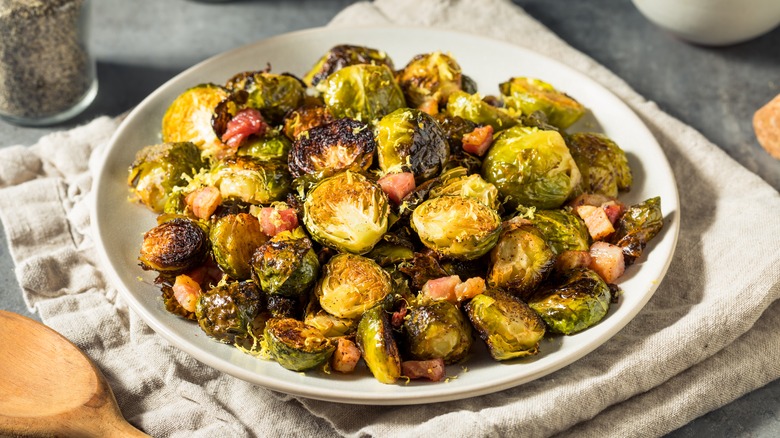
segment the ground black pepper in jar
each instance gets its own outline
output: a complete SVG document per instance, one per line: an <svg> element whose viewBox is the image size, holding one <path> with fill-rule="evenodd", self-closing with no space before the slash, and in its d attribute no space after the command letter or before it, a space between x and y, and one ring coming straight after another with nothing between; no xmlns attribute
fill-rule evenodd
<svg viewBox="0 0 780 438"><path fill-rule="evenodd" d="M0 0L0 117L19 124L38 125L57 123L78 114L91 103L97 92L95 64L88 50L87 41L89 22L89 0Z"/></svg>

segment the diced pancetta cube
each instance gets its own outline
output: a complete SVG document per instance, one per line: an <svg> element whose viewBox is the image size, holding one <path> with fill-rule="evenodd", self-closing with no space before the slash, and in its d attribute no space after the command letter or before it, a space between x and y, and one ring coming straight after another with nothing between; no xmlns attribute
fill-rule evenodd
<svg viewBox="0 0 780 438"><path fill-rule="evenodd" d="M386 175L377 181L381 188L388 196L390 200L396 204L400 204L403 198L414 190L416 186L415 183L414 174L410 172L404 172L402 173L395 173Z"/></svg>
<svg viewBox="0 0 780 438"><path fill-rule="evenodd" d="M590 250L591 263L589 267L603 278L606 283L613 283L625 272L625 265L623 252L621 247L604 242L599 241L592 244Z"/></svg>

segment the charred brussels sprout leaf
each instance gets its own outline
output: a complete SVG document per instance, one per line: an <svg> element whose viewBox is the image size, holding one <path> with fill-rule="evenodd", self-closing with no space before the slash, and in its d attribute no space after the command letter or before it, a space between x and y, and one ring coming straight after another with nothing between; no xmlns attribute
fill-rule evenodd
<svg viewBox="0 0 780 438"><path fill-rule="evenodd" d="M492 184L487 182L478 174L468 175L466 167L455 167L448 170L441 175L439 184L431 189L429 196L431 198L450 195L458 195L473 198L494 210L500 209L500 202L498 198L498 189Z"/></svg>
<svg viewBox="0 0 780 438"><path fill-rule="evenodd" d="M337 118L350 118L366 122L370 122L406 105L403 95L395 80L391 71L387 66L377 66L366 64L359 64L346 67L339 70L320 83L318 87L322 93L325 103L332 114Z"/></svg>
<svg viewBox="0 0 780 438"><path fill-rule="evenodd" d="M362 313L382 300L392 291L391 277L388 273L372 260L361 256L350 254L338 254L330 259L324 266L322 275L315 289L315 294L323 310L339 318L352 319L358 318Z"/></svg>
<svg viewBox="0 0 780 438"><path fill-rule="evenodd" d="M587 251L590 247L590 236L584 222L578 216L567 210L537 210L530 220L533 225L541 231L553 251L558 255L567 250L574 251Z"/></svg>
<svg viewBox="0 0 780 438"><path fill-rule="evenodd" d="M200 151L193 143L187 142L179 143L164 143L145 147L137 153L135 160L131 165L128 177L128 182L132 196L156 213L162 213L174 194L173 189L178 186L187 184L187 178L192 177L205 165L201 159Z"/></svg>
<svg viewBox="0 0 780 438"><path fill-rule="evenodd" d="M474 297L465 306L466 312L472 324L488 347L491 356L496 360L506 360L534 355L538 353L538 347L545 334L545 325L541 318L525 303L502 291L495 289L490 289L485 292Z"/></svg>
<svg viewBox="0 0 780 438"><path fill-rule="evenodd" d="M222 270L234 279L245 280L251 277L252 270L250 262L255 251L269 239L264 233L257 218L249 213L239 213L237 214L228 214L221 217L212 225L209 235L215 260Z"/></svg>
<svg viewBox="0 0 780 438"><path fill-rule="evenodd" d="M584 115L586 111L584 106L569 96L556 90L552 85L538 79L517 77L499 85L506 106L528 115L541 110L547 117L547 122L561 129L566 129Z"/></svg>
<svg viewBox="0 0 780 438"><path fill-rule="evenodd" d="M371 129L364 123L351 119L343 118L330 123L312 128L305 134L296 139L289 154L289 168L293 176L297 177L307 174L332 174L344 170L362 171L366 170L371 166L376 145Z"/></svg>
<svg viewBox="0 0 780 438"><path fill-rule="evenodd" d="M374 377L382 383L389 384L394 383L401 375L401 360L396 342L392 335L392 330L388 315L380 306L375 306L364 313L358 325L356 336L357 344L363 358Z"/></svg>
<svg viewBox="0 0 780 438"><path fill-rule="evenodd" d="M452 275L459 275L447 272L441 265L435 252L430 250L425 250L427 251L414 253L414 258L408 262L400 264L398 270L410 277L413 287L417 290L421 290L424 285L427 281Z"/></svg>
<svg viewBox="0 0 780 438"><path fill-rule="evenodd" d="M323 125L334 121L333 116L324 104L319 104L315 105L306 105L291 112L286 115L284 121L284 133L289 139L294 140L309 130L317 126Z"/></svg>
<svg viewBox="0 0 780 438"><path fill-rule="evenodd" d="M518 120L510 113L504 109L493 106L482 100L481 96L477 94L469 94L462 91L458 91L451 94L448 99L446 109L447 116L455 117L459 117L479 125L490 125L497 132L509 128L518 124Z"/></svg>
<svg viewBox="0 0 780 438"><path fill-rule="evenodd" d="M445 256L460 259L475 259L485 254L493 248L498 240L501 227L501 219L495 211L489 207L472 198L461 196L443 196L425 201L412 212L411 225L425 246Z"/></svg>
<svg viewBox="0 0 780 438"><path fill-rule="evenodd" d="M264 305L261 293L253 282L236 282L216 287L202 294L196 306L196 316L201 329L209 336L220 342L231 344L242 343L256 334L259 338L260 333L249 333L255 319L260 317L261 311Z"/></svg>
<svg viewBox="0 0 780 438"><path fill-rule="evenodd" d="M360 174L347 171L323 180L310 191L304 203L304 222L308 231L317 242L340 251L362 254L370 251L386 232L388 227L389 202L387 197L380 187Z"/></svg>
<svg viewBox="0 0 780 438"><path fill-rule="evenodd" d="M308 304L305 311L304 322L308 325L318 329L322 332L323 336L331 338L350 335L356 331L359 319L340 318L330 314L322 309L317 299L311 299Z"/></svg>
<svg viewBox="0 0 780 438"><path fill-rule="evenodd" d="M528 301L528 305L542 317L552 333L573 334L592 326L599 322L608 312L612 296L610 288L597 273L589 269L581 268L567 271L560 281L537 291Z"/></svg>
<svg viewBox="0 0 780 438"><path fill-rule="evenodd" d="M277 160L286 161L291 147L291 143L284 135L277 134L258 137L252 137L243 145L239 148L237 154L240 156L248 156L261 161Z"/></svg>
<svg viewBox="0 0 780 438"><path fill-rule="evenodd" d="M568 144L572 155L582 175L582 181L585 192L601 194L612 197L617 197L619 191L626 191L630 189L632 182L632 174L624 151L613 141L604 135L597 133L573 133L568 138Z"/></svg>
<svg viewBox="0 0 780 438"><path fill-rule="evenodd" d="M234 92L239 91L245 91L248 95L246 105L259 110L272 124L280 123L287 112L299 107L303 103L305 96L305 90L301 81L292 75L284 74L276 74L265 72L244 72L235 76L228 81L227 88Z"/></svg>
<svg viewBox="0 0 780 438"><path fill-rule="evenodd" d="M294 297L303 297L316 279L319 272L319 262L316 254L312 248L312 243L299 228L294 232L286 231L278 234L261 246L255 253L252 259L252 270L263 291L270 295L284 295Z"/></svg>
<svg viewBox="0 0 780 438"><path fill-rule="evenodd" d="M439 300L411 307L408 316L405 320L404 325L410 352L415 359L422 360L441 358L448 364L457 362L464 358L469 351L472 343L472 335L471 326L456 304L443 300Z"/></svg>
<svg viewBox="0 0 780 438"><path fill-rule="evenodd" d="M521 222L510 222L502 233L498 242L490 254L490 268L487 278L488 286L507 290L520 297L525 297L539 285L550 273L555 262L555 254L550 248L541 232L532 225Z"/></svg>
<svg viewBox="0 0 780 438"><path fill-rule="evenodd" d="M384 65L392 70L394 66L391 59L382 51L366 47L350 45L337 45L330 49L313 67L303 78L304 82L309 85L314 86L335 72L347 66L359 64Z"/></svg>
<svg viewBox="0 0 780 438"><path fill-rule="evenodd" d="M275 360L284 368L294 371L304 371L315 367L326 362L330 357L335 349L335 344L329 339L323 336L319 330L300 321L290 318L271 318L265 326L264 341L270 355Z"/></svg>
<svg viewBox="0 0 780 438"><path fill-rule="evenodd" d="M162 141L167 142L192 142L207 155L214 155L226 147L217 136L212 127L212 119L215 113L215 109L220 102L229 97L230 93L224 88L214 84L201 84L187 90L176 98L168 108L162 120Z"/></svg>
<svg viewBox="0 0 780 438"><path fill-rule="evenodd" d="M660 231L663 227L663 216L660 203L661 203L660 197L653 197L639 204L630 206L616 224L616 231L612 239L615 245L622 247L627 264L632 264L635 260L641 256L648 242L654 238Z"/></svg>
<svg viewBox="0 0 780 438"><path fill-rule="evenodd" d="M500 194L506 198L506 203L510 208L522 205L548 209L559 207L574 193L581 181L581 174L563 138L558 132L518 126L501 133L492 144L483 163L482 175L486 180L496 186Z"/></svg>
<svg viewBox="0 0 780 438"><path fill-rule="evenodd" d="M433 117L419 110L408 108L401 108L383 117L376 125L376 137L378 145L378 159L380 168L386 173L404 172L408 171L414 173L416 180L421 181L436 176L441 170L449 158L449 147L443 132Z"/></svg>
<svg viewBox="0 0 780 438"><path fill-rule="evenodd" d="M430 100L439 103L445 103L451 94L462 89L462 75L460 65L451 57L440 52L416 55L397 75L398 82L405 95L408 104L413 107L418 108Z"/></svg>
<svg viewBox="0 0 780 438"><path fill-rule="evenodd" d="M275 201L282 201L291 189L292 179L289 173L286 163L278 160L261 161L248 156L240 156L233 158L228 158L217 163L209 172L202 176L202 183L218 188L223 199L238 201L251 204L268 204Z"/></svg>
<svg viewBox="0 0 780 438"><path fill-rule="evenodd" d="M192 220L184 218L175 218L158 225L144 234L139 259L144 270L154 270L163 274L175 275L195 266L202 262L209 248L209 240L207 235L201 227Z"/></svg>

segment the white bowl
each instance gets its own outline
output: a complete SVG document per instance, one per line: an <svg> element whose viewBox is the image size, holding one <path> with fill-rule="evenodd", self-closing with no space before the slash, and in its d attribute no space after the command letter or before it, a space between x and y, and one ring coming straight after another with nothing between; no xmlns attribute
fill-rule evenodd
<svg viewBox="0 0 780 438"><path fill-rule="evenodd" d="M780 24L780 0L632 0L634 4L643 15L656 25L682 39L695 43L707 45L726 45L746 41L768 32Z"/></svg>

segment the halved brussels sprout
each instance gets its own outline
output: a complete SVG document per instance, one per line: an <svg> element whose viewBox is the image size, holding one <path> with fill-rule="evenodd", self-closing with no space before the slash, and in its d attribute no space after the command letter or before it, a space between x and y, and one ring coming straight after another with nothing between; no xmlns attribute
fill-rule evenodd
<svg viewBox="0 0 780 438"><path fill-rule="evenodd" d="M460 117L479 125L490 125L497 132L509 128L518 124L518 119L505 109L493 106L483 100L479 94L469 94L462 91L452 92L448 99L446 108L446 112L449 116Z"/></svg>
<svg viewBox="0 0 780 438"><path fill-rule="evenodd" d="M565 251L587 251L590 247L590 235L584 222L575 214L568 210L561 209L557 210L536 210L530 220L533 225L541 231L553 251L558 255Z"/></svg>
<svg viewBox="0 0 780 438"><path fill-rule="evenodd" d="M502 288L522 298L528 296L551 272L555 262L555 254L548 245L543 234L531 224L525 221L511 221L505 224L505 228L498 242L490 254L490 269L486 280L490 287Z"/></svg>
<svg viewBox="0 0 780 438"><path fill-rule="evenodd" d="M429 196L431 198L450 195L458 195L473 198L485 205L496 211L500 208L501 204L498 198L498 189L492 184L487 182L478 174L469 175L466 168L458 166L450 169L440 175L440 183L431 189Z"/></svg>
<svg viewBox="0 0 780 438"><path fill-rule="evenodd" d="M324 265L322 274L314 292L323 310L339 318L352 319L358 318L365 311L379 302L392 292L391 279L389 273L372 260L358 255L343 253L333 257Z"/></svg>
<svg viewBox="0 0 780 438"><path fill-rule="evenodd" d="M323 336L331 338L350 335L356 331L359 319L340 318L328 313L321 308L319 301L316 299L310 299L305 311L304 322L308 325L316 328L322 332Z"/></svg>
<svg viewBox="0 0 780 438"><path fill-rule="evenodd" d="M422 243L429 248L445 256L460 259L475 259L485 254L493 248L498 240L501 228L501 219L496 211L473 198L461 196L443 196L425 201L414 210L411 217L411 226L417 233Z"/></svg>
<svg viewBox="0 0 780 438"><path fill-rule="evenodd" d="M448 364L457 362L464 358L468 353L472 344L472 332L470 324L457 305L445 300L438 300L423 304L412 306L404 322L404 326L410 352L413 358L423 360L441 358Z"/></svg>
<svg viewBox="0 0 780 438"><path fill-rule="evenodd" d="M566 129L584 115L586 111L585 107L570 96L558 91L550 84L538 79L522 77L515 77L499 85L506 106L528 115L536 111L542 111L547 117L547 122L561 129Z"/></svg>
<svg viewBox="0 0 780 438"><path fill-rule="evenodd" d="M542 317L551 332L569 335L581 331L598 323L608 313L612 295L610 288L598 274L590 269L583 268L566 271L561 280L536 292L528 301L528 305Z"/></svg>
<svg viewBox="0 0 780 438"><path fill-rule="evenodd" d="M252 137L237 150L237 155L242 156L248 156L261 161L277 160L286 161L291 147L291 143L287 137L277 133L260 137Z"/></svg>
<svg viewBox="0 0 780 438"><path fill-rule="evenodd" d="M192 142L207 155L215 155L226 147L217 136L212 127L212 119L215 113L215 109L219 103L230 96L229 91L218 85L207 83L190 88L177 97L168 108L162 120L162 142Z"/></svg>
<svg viewBox="0 0 780 438"><path fill-rule="evenodd" d="M248 93L246 105L259 111L273 124L279 124L287 112L299 107L303 103L305 96L305 87L299 79L289 74L277 74L257 71L259 72L246 72L240 73L229 80L226 85L227 89L235 92L240 90Z"/></svg>
<svg viewBox="0 0 780 438"><path fill-rule="evenodd" d="M505 292L497 289L490 289L474 297L465 304L465 310L472 324L488 347L491 356L496 360L506 360L531 356L537 354L539 345L545 334L545 326L542 320L527 304Z"/></svg>
<svg viewBox="0 0 780 438"><path fill-rule="evenodd" d="M663 227L664 223L660 197L654 197L643 202L629 207L617 222L615 227L616 231L611 240L616 245L622 247L626 265L630 265L641 256L648 242L656 236Z"/></svg>
<svg viewBox="0 0 780 438"><path fill-rule="evenodd" d="M303 322L290 318L271 318L265 325L264 342L271 357L283 367L293 371L304 371L325 363L330 357L335 349L335 344L328 338L324 337L318 329L307 325Z"/></svg>
<svg viewBox="0 0 780 438"><path fill-rule="evenodd" d="M283 132L291 140L295 140L300 136L312 128L329 123L335 120L330 112L324 104L307 104L285 115Z"/></svg>
<svg viewBox="0 0 780 438"><path fill-rule="evenodd" d="M413 172L416 180L421 181L434 177L439 173L449 158L449 146L443 132L434 118L422 111L410 108L400 108L381 118L376 126L376 138L378 145L377 155L380 168L386 173Z"/></svg>
<svg viewBox="0 0 780 438"><path fill-rule="evenodd" d="M346 171L325 179L316 185L308 194L304 203L304 221L307 229L316 241L326 246L342 251L360 254L370 251L386 232L388 227L389 203L387 196L378 185L370 181L364 176L355 172Z"/></svg>
<svg viewBox="0 0 780 438"><path fill-rule="evenodd" d="M342 118L327 124L318 126L309 130L294 141L289 154L289 169L293 176L297 177L307 174L332 174L344 170L362 171L366 170L371 166L376 143L370 128L365 123L346 118Z"/></svg>
<svg viewBox="0 0 780 438"><path fill-rule="evenodd" d="M385 52L367 47L351 45L337 45L330 49L312 68L303 78L304 82L311 86L317 85L321 81L337 71L347 66L359 64L384 65L392 70L394 67L392 61Z"/></svg>
<svg viewBox="0 0 780 438"><path fill-rule="evenodd" d="M365 312L359 322L356 335L356 342L363 358L374 377L382 383L389 384L394 383L401 375L401 362L397 344L392 334L392 329L388 315L380 306L375 306Z"/></svg>
<svg viewBox="0 0 780 438"><path fill-rule="evenodd" d="M619 191L626 191L630 189L632 182L632 174L624 151L613 141L603 134L597 133L575 133L568 136L567 141L570 151L582 175L582 181L585 192L601 194L612 197L616 197Z"/></svg>
<svg viewBox="0 0 780 438"><path fill-rule="evenodd" d="M250 278L252 273L251 259L254 253L260 246L267 242L268 238L263 232L258 219L249 213L240 213L236 214L229 214L219 217L211 227L209 235L215 260L222 270L231 277L238 280L246 280Z"/></svg>
<svg viewBox="0 0 780 438"><path fill-rule="evenodd" d="M319 272L319 262L316 254L312 248L312 243L302 230L299 228L294 231L285 231L276 235L269 241L259 247L252 257L252 268L253 276L260 285L263 291L270 295L284 295L294 297L300 297L305 295L309 288L315 281Z"/></svg>
<svg viewBox="0 0 780 438"><path fill-rule="evenodd" d="M239 156L220 161L208 172L201 175L200 180L203 184L218 188L224 200L240 201L251 204L268 204L272 202L284 200L291 188L292 180L285 162L277 160L261 161L248 156Z"/></svg>
<svg viewBox="0 0 780 438"><path fill-rule="evenodd" d="M235 282L218 286L202 294L196 306L196 314L199 325L206 334L220 342L231 344L241 344L250 339L254 335L259 337L261 333L250 333L254 320L261 317L261 313L264 306L261 292L253 282Z"/></svg>
<svg viewBox="0 0 780 438"><path fill-rule="evenodd" d="M164 143L145 147L137 153L134 161L129 169L128 182L133 199L142 203L156 213L162 213L173 194L174 187L187 184L187 179L193 176L204 166L199 149L192 142L180 142L178 143Z"/></svg>
<svg viewBox="0 0 780 438"><path fill-rule="evenodd" d="M209 240L205 231L192 220L180 217L161 223L144 234L139 259L144 270L154 270L162 274L176 275L201 263L209 250Z"/></svg>
<svg viewBox="0 0 780 438"><path fill-rule="evenodd" d="M359 64L345 67L332 74L319 84L318 87L329 110L337 118L351 118L368 123L406 105L403 95L394 78L391 70L385 65L378 66L366 64Z"/></svg>
<svg viewBox="0 0 780 438"><path fill-rule="evenodd" d="M441 52L434 52L415 56L397 75L397 79L409 106L418 108L427 102L432 100L440 104L446 103L451 93L462 90L462 78L461 67L452 57Z"/></svg>
<svg viewBox="0 0 780 438"><path fill-rule="evenodd" d="M547 131L520 126L501 132L493 143L483 162L482 175L486 181L494 184L505 199L506 204L511 208L521 205L547 209L558 208L574 193L581 181L581 174L561 134L555 131Z"/></svg>

